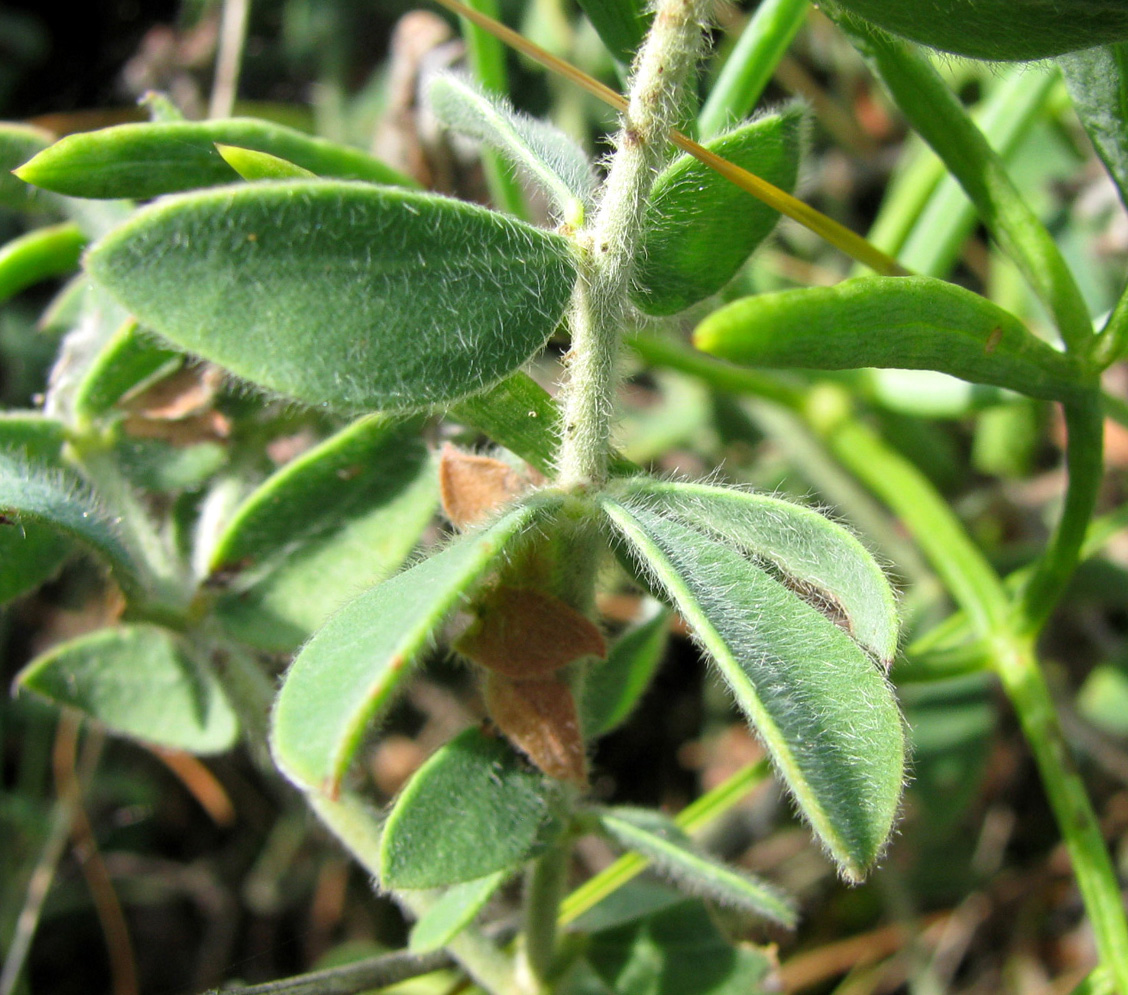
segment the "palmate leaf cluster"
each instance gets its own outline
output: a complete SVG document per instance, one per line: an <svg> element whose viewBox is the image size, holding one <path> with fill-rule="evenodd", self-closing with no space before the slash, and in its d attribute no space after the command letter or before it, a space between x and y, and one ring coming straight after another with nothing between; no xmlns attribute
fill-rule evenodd
<svg viewBox="0 0 1128 995"><path fill-rule="evenodd" d="M672 612L679 615L759 739L795 806L845 880L860 882L883 855L899 811L906 770L906 730L887 674L898 650L898 604L883 570L851 530L810 508L740 488L655 477L613 453L609 480L565 491L552 483L559 428L556 403L521 369L566 329L586 250L574 237L600 205L599 173L572 140L453 74L432 79L426 97L443 124L492 147L549 206L549 227L429 192L368 154L257 119L129 124L59 139L19 125L0 128L3 205L50 219L0 250L0 296L73 270L83 249L82 273L53 306L67 332L45 410L0 417L0 598L7 602L37 588L78 552L102 562L125 599L120 624L58 645L25 667L18 685L142 742L209 755L252 739L389 890L424 896L410 944L419 953L455 944L508 880L588 831L641 856L684 894L792 927L796 908L776 887L713 858L664 815L628 807L599 807L584 798L586 745L623 723L642 698L660 662ZM1085 411L1096 395L1103 347L1076 348L1092 328L1041 248L1015 251L1072 349L1052 347L1009 310L933 275L859 278L830 287L758 294L711 306L773 230L779 215L686 154L672 157L654 181L629 298L638 316L695 320L694 345L742 367L839 371L869 368L928 370ZM416 772L383 821L369 820L366 852L338 813L356 811L355 768L363 747L434 647L450 643L482 664L451 632L500 611L500 626L547 632L509 606L532 603L592 626L595 574L617 560L617 577L666 606L595 652L604 637L585 635L544 674L484 678L502 736L470 728L447 742ZM185 356L215 364L245 391L231 402L276 412L313 411L323 431L317 444L270 473L247 474L208 436L175 449L156 440L139 466L123 412L156 383L193 371ZM732 947L693 900L594 931L588 948L566 966L575 991L707 990L644 985L675 976L669 937L715 956L715 986L761 983L764 958ZM478 519L418 557L448 484L423 439L444 413L518 458L490 465L509 490L484 500ZM797 186L805 111L791 104L709 139L706 148L787 192ZM843 22L907 108L924 78L884 29L902 30L882 4L844 3ZM1101 155L1119 181L1124 150L1093 90L1111 87L1120 47L1063 60ZM966 186L1002 244L1027 245L1031 222L997 174L989 148ZM581 4L617 59L629 62L649 23L641 4ZM267 654L294 655L275 696L258 662ZM1043 577L1027 604L1031 618L1046 610L1054 581ZM164 502L163 518L137 489L201 495ZM1032 58L1027 42L992 57ZM237 438L244 463L261 439ZM528 711L548 732L524 733Z"/></svg>

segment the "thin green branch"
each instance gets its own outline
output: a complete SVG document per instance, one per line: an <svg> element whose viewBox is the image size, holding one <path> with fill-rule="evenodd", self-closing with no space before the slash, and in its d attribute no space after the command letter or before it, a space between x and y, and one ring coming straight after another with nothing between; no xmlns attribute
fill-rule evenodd
<svg viewBox="0 0 1128 995"><path fill-rule="evenodd" d="M418 955L402 952L381 955L341 966L290 977L277 981L248 986L238 986L209 990L205 995L356 995L361 992L388 986L455 965L454 960L445 951L439 950L428 954Z"/></svg>
<svg viewBox="0 0 1128 995"><path fill-rule="evenodd" d="M810 0L765 0L756 9L722 68L698 117L697 131L700 138L707 141L749 114L755 106L779 62L804 22L810 7Z"/></svg>
<svg viewBox="0 0 1128 995"><path fill-rule="evenodd" d="M1067 347L1087 357L1094 336L1087 308L1074 279L1054 241L1011 180L1002 161L946 84L925 58L908 45L846 14L838 21L871 64L914 129L930 144L973 201L989 231L1007 254L1011 257L1049 310Z"/></svg>
<svg viewBox="0 0 1128 995"><path fill-rule="evenodd" d="M1072 862L1075 876L1092 926L1101 961L1122 993L1128 992L1128 924L1117 876L1084 785L1074 763L1042 672L1034 653L1032 639L1012 639L996 641L995 669L1018 716Z"/></svg>

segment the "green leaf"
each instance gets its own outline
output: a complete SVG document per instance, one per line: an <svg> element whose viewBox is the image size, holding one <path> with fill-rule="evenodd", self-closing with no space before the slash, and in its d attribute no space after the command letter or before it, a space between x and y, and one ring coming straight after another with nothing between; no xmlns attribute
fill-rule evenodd
<svg viewBox="0 0 1128 995"><path fill-rule="evenodd" d="M350 411L419 409L485 389L512 372L543 346L564 312L576 271L566 239L481 208L441 197L327 180L243 185L167 199L143 210L96 246L88 256L89 271L147 326L255 383L304 402Z"/></svg>
<svg viewBox="0 0 1128 995"><path fill-rule="evenodd" d="M834 0L835 5L846 9L891 32L943 51L985 60L1028 61L1052 57L1062 53L1128 39L1128 5L1118 0L1018 0L929 0L927 11L903 0Z"/></svg>
<svg viewBox="0 0 1128 995"><path fill-rule="evenodd" d="M0 524L0 606L37 588L57 573L72 550L69 539L45 523L21 520ZM34 412L2 412L0 416L0 458L5 454L18 465L38 465L44 473L58 467L65 438L65 428L61 422ZM0 473L6 465L0 461Z"/></svg>
<svg viewBox="0 0 1128 995"><path fill-rule="evenodd" d="M744 946L735 947L727 941L714 924L706 908L698 901L687 901L663 910L630 925L599 933L590 938L586 951L587 958L616 995L763 995L780 990L779 980L774 974L775 959L765 952Z"/></svg>
<svg viewBox="0 0 1128 995"><path fill-rule="evenodd" d="M442 948L455 936L471 923L507 879L508 871L501 870L481 878L454 885L417 921L411 930L408 945L412 953L421 954Z"/></svg>
<svg viewBox="0 0 1128 995"><path fill-rule="evenodd" d="M78 226L71 222L37 228L5 244L0 250L0 303L26 288L47 279L71 273L77 268L87 239Z"/></svg>
<svg viewBox="0 0 1128 995"><path fill-rule="evenodd" d="M66 429L61 421L44 415L37 411L0 411L0 452L6 452L10 455L22 456L32 463L58 465L66 438Z"/></svg>
<svg viewBox="0 0 1128 995"><path fill-rule="evenodd" d="M555 472L555 456L559 441L559 410L549 393L524 372L518 372L483 392L463 399L453 406L450 412L451 417L486 434L495 442L510 450L547 476L552 477Z"/></svg>
<svg viewBox="0 0 1128 995"><path fill-rule="evenodd" d="M625 721L641 699L663 659L668 638L669 612L661 608L645 621L624 632L611 647L606 661L592 664L587 671L582 687L581 723L586 739L595 739L608 733Z"/></svg>
<svg viewBox="0 0 1128 995"><path fill-rule="evenodd" d="M796 916L794 906L771 885L722 862L696 847L688 836L670 819L656 811L622 807L600 812L599 822L606 833L622 846L645 856L657 870L690 894L713 900L725 906L768 918L790 928L795 926Z"/></svg>
<svg viewBox="0 0 1128 995"><path fill-rule="evenodd" d="M13 519L17 524L28 523L46 526L69 538L74 539L109 563L114 576L128 597L145 599L145 585L141 582L138 565L119 537L116 523L100 509L92 495L76 481L58 472L49 471L7 454L0 452L0 513Z"/></svg>
<svg viewBox="0 0 1128 995"><path fill-rule="evenodd" d="M285 557L304 540L332 528L352 511L390 500L413 480L426 458L426 449L419 438L419 427L377 414L356 421L278 469L239 506L211 552L208 569L212 572L255 566L274 557Z"/></svg>
<svg viewBox="0 0 1128 995"><path fill-rule="evenodd" d="M55 137L52 133L36 127L3 121L0 125L0 206L22 211L38 207L37 190L12 174L12 170L52 143Z"/></svg>
<svg viewBox="0 0 1128 995"><path fill-rule="evenodd" d="M56 575L73 549L67 538L45 525L34 523L7 524L0 522L0 598L0 606L36 589Z"/></svg>
<svg viewBox="0 0 1128 995"><path fill-rule="evenodd" d="M16 171L20 179L42 188L75 197L145 199L169 193L234 182L239 175L216 150L216 142L274 155L322 176L415 188L415 182L365 153L267 121L237 118L199 122L136 123L70 135L44 150Z"/></svg>
<svg viewBox="0 0 1128 995"><path fill-rule="evenodd" d="M851 635L888 670L897 648L898 624L895 596L885 575L868 551L848 530L815 511L784 500L731 488L692 483L663 481L640 477L627 480L614 489L630 507L642 508L714 538L776 568L791 585L842 619Z"/></svg>
<svg viewBox="0 0 1128 995"><path fill-rule="evenodd" d="M675 314L719 290L732 278L753 250L769 235L779 218L778 212L754 199L693 157L683 154L661 173L653 186L635 277L634 301L644 312L657 315ZM765 116L706 144L708 149L784 190L793 191L797 179L803 117L801 108L796 106L782 113Z"/></svg>
<svg viewBox="0 0 1128 995"><path fill-rule="evenodd" d="M316 178L316 174L283 158L268 153L216 142L216 149L224 160L242 179L250 181L279 179Z"/></svg>
<svg viewBox="0 0 1128 995"><path fill-rule="evenodd" d="M377 415L354 424L278 471L242 504L210 556L210 570L218 579L230 574L232 590L218 605L218 615L233 634L257 647L276 652L293 651L335 611L361 591L385 580L403 565L438 507L438 488L434 470L417 432Z"/></svg>
<svg viewBox="0 0 1128 995"><path fill-rule="evenodd" d="M1073 106L1095 149L1117 186L1122 202L1128 205L1128 41L1094 48L1061 57L1057 60L1062 69Z"/></svg>
<svg viewBox="0 0 1128 995"><path fill-rule="evenodd" d="M281 770L301 788L333 795L361 741L368 723L387 707L398 686L449 615L496 564L545 507L536 509L527 505L512 510L487 529L466 535L448 548L361 595L336 613L303 649L288 672L276 704L271 738L274 756ZM467 877L481 876L497 868L489 868Z"/></svg>
<svg viewBox="0 0 1128 995"><path fill-rule="evenodd" d="M113 335L96 356L77 385L72 403L76 416L85 419L96 418L106 413L124 396L182 361L183 354L159 346L152 337L141 331L134 320L128 319Z"/></svg>
<svg viewBox="0 0 1128 995"><path fill-rule="evenodd" d="M740 363L766 367L840 369L868 367L935 370L972 382L1004 387L1041 399L1073 400L1091 394L1091 379L1076 358L1058 352L1028 331L1016 317L986 299L953 284L927 277L870 277L846 281L835 286L802 289L743 298L714 312L697 327L693 341L703 351Z"/></svg>
<svg viewBox="0 0 1128 995"><path fill-rule="evenodd" d="M616 532L681 613L718 668L764 744L800 808L848 881L859 881L882 852L898 808L904 772L904 741L900 716L889 685L866 653L837 625L733 549L651 511L605 499L602 505Z"/></svg>
<svg viewBox="0 0 1128 995"><path fill-rule="evenodd" d="M637 49L645 36L652 18L648 5L642 0L578 0L579 5L607 47L618 61L630 66Z"/></svg>
<svg viewBox="0 0 1128 995"><path fill-rule="evenodd" d="M488 736L473 726L437 751L414 775L390 813L381 840L380 883L388 888L425 889L460 883L499 872L512 872L534 853L555 823L556 784L524 763L504 739Z"/></svg>
<svg viewBox="0 0 1128 995"><path fill-rule="evenodd" d="M17 678L19 686L76 709L107 726L113 732L162 746L203 754L217 753L232 747L238 734L238 721L214 675L197 662L179 637L154 625L130 625L101 630L64 643L30 663Z"/></svg>
<svg viewBox="0 0 1128 995"><path fill-rule="evenodd" d="M485 94L470 79L450 73L435 74L427 86L426 98L437 116L449 128L477 139L496 151L515 167L520 174L539 187L554 203L566 223L578 228L583 224L585 211L594 201L596 182L594 173L586 155L568 136L553 126L515 111L505 99Z"/></svg>

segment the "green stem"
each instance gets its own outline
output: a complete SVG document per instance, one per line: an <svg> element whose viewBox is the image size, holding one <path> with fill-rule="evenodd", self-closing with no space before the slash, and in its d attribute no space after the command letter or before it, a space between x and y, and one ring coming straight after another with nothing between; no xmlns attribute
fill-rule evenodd
<svg viewBox="0 0 1128 995"><path fill-rule="evenodd" d="M534 977L547 990L553 976L556 958L556 934L561 900L566 883L571 853L570 841L566 839L560 844L554 846L534 862L528 875L524 904L525 908L524 955Z"/></svg>
<svg viewBox="0 0 1128 995"><path fill-rule="evenodd" d="M839 21L879 76L914 129L930 144L964 189L998 244L1011 257L1049 310L1067 347L1087 356L1094 334L1086 305L1074 279L1054 241L1011 180L1001 159L930 63L906 44L846 14Z"/></svg>
<svg viewBox="0 0 1128 995"><path fill-rule="evenodd" d="M499 40L487 31L465 18L459 18L467 49L468 60L476 78L487 92L505 96L509 91L505 48ZM484 172L492 200L497 208L519 217L526 216L525 199L519 183L503 158L492 150L483 149L481 153ZM496 20L499 16L497 0L466 0L468 6Z"/></svg>
<svg viewBox="0 0 1128 995"><path fill-rule="evenodd" d="M563 432L558 461L558 483L566 489L601 484L607 478L612 414L615 406L617 355L634 262L637 255L651 184L666 155L666 138L681 111L687 82L704 45L702 28L711 5L707 0L663 0L637 59L628 94L627 106L600 204L591 223L575 235L580 251L580 268L569 316L573 344L567 360L567 380L562 392Z"/></svg>
<svg viewBox="0 0 1128 995"><path fill-rule="evenodd" d="M697 128L700 141L707 141L751 112L787 49L805 20L810 6L809 0L765 0L756 9L724 65L698 117Z"/></svg>
<svg viewBox="0 0 1128 995"><path fill-rule="evenodd" d="M1035 633L1040 629L1064 590L1079 561L1103 476L1103 418L1100 398L1095 390L1089 402L1066 405L1064 409L1068 435L1066 454L1068 482L1064 505L1054 534L1046 551L1037 563L1032 577L1023 589L1016 606L1018 631Z"/></svg>
<svg viewBox="0 0 1128 995"><path fill-rule="evenodd" d="M1098 369L1104 369L1128 355L1128 288L1125 288L1097 339L1093 355L1094 363Z"/></svg>
<svg viewBox="0 0 1128 995"><path fill-rule="evenodd" d="M1101 962L1112 975L1120 992L1128 994L1128 924L1118 881L1096 817L1082 781L1074 765L1047 686L1035 655L1031 639L996 641L996 671L1019 718L1026 739L1034 755L1042 781L1071 858L1078 885L1091 922Z"/></svg>

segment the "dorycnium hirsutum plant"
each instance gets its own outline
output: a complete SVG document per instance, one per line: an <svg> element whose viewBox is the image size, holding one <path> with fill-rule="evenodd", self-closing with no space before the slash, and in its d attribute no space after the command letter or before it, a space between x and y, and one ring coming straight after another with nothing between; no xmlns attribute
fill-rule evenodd
<svg viewBox="0 0 1128 995"><path fill-rule="evenodd" d="M845 880L859 882L882 855L898 812L906 762L902 719L886 676L897 647L897 604L883 572L852 532L808 507L719 483L649 476L614 450L622 339L645 322L681 315L721 291L786 211L834 241L838 228L793 200L804 112L791 105L723 131L712 125L739 101L723 76L697 121L705 148L672 158L670 133L689 116L712 0L660 0L641 45L643 19L608 18L600 3L582 4L618 54L634 55L625 108L603 176L571 140L454 73L431 79L425 101L446 126L478 140L551 206L555 229L428 192L370 155L259 120L182 121L165 100L150 101L154 120L62 138L12 125L0 131L4 160L24 164L0 189L5 204L66 217L4 248L0 270L7 289L73 269L86 243L85 272L47 317L68 329L42 411L7 413L0 422L1 597L7 601L49 579L76 547L108 564L124 604L119 624L59 644L24 669L19 685L82 711L124 736L204 754L229 749L241 732L265 769L275 765L358 860L416 919L410 948L424 959L442 948L486 991L624 992L661 936L693 937L699 951L725 952L725 978L749 991L766 969L762 957L731 948L697 901L635 911L584 948L557 932L627 878L613 875L562 903L573 842L589 832L640 856L686 894L789 926L795 907L780 891L698 848L684 830L733 802L761 774L747 770L676 822L654 811L594 804L588 790L590 744L626 719L655 673L671 611L678 613L752 727L799 811ZM1123 919L1108 900L1116 885L1083 792L1061 762L1060 734L1031 647L1079 555L1100 469L1097 372L1124 353L1124 307L1096 337L1072 277L987 144L926 62L865 19L901 31L905 4L845 0L831 10L944 161L1046 305L1067 350L1045 344L1004 308L932 276L881 276L733 301L698 322L695 344L737 364L824 369L920 367L1065 405L1072 478L1059 532L1021 584L1005 588L925 481L866 433L834 386L810 403L776 380L769 392L899 513L967 616L943 644L963 633L997 671L1023 720L1069 845L1105 960L1123 974ZM417 665L441 644L477 671L490 725L465 729L428 758L383 815L366 798L357 757ZM298 410L336 428L298 457L263 477L261 439L280 435ZM653 614L617 633L598 614L597 585L615 575L656 599ZM474 920L506 883L523 874L525 919L516 943L486 934ZM1115 59L1074 55L1064 62L1080 112L1094 119ZM521 370L561 327L571 339L555 400ZM423 445L425 421L441 413L491 439L493 452ZM734 370L642 337L637 351L731 387ZM806 6L782 1L770 5L778 58ZM662 974L668 995L697 992L700 979L671 953ZM141 433L191 445L139 467L134 439ZM428 556L411 559L440 504L452 535ZM174 428L147 391L173 381L182 409ZM1092 132L1115 177L1126 156L1103 124ZM227 394L228 414L215 411L217 367L251 389ZM1055 55L1052 26L1039 20L1034 55ZM753 199L699 161L708 158L775 206ZM997 17L1000 4L951 5L956 14ZM294 654L277 691L264 662ZM887 274L905 271L864 243L864 257ZM1026 42L995 53L991 57L1028 57ZM137 488L178 497L142 502ZM1059 6L1031 0L1040 18Z"/></svg>

